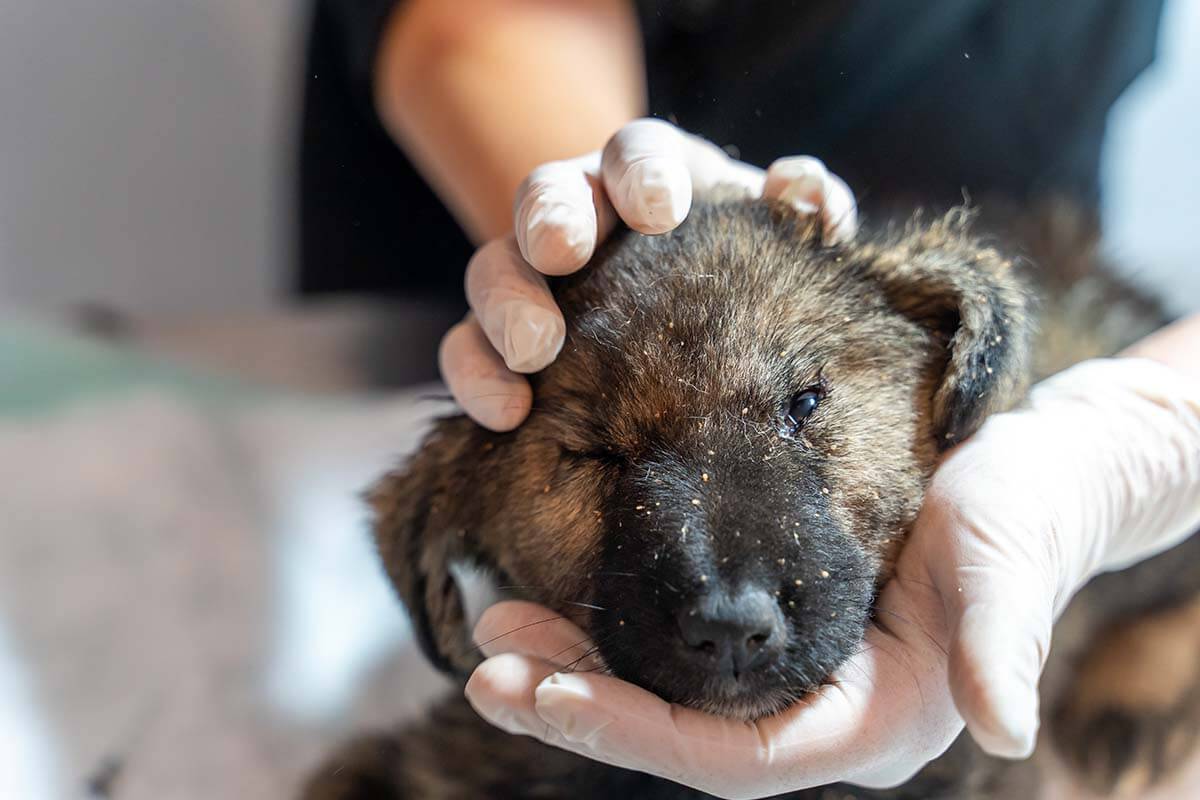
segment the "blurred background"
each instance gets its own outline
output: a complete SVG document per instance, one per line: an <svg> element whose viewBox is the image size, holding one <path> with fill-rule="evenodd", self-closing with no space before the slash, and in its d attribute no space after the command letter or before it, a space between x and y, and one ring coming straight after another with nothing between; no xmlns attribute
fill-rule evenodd
<svg viewBox="0 0 1200 800"><path fill-rule="evenodd" d="M331 744L348 731L392 723L418 710L441 685L414 651L402 616L367 547L357 492L414 444L424 419L442 411L431 356L437 336L460 309L412 300L353 297L300 301L292 290L296 251L295 176L309 6L299 0L177 2L0 0L0 798L115 797L284 797ZM1195 222L1200 219L1200 2L1169 0L1161 27L1158 59L1113 108L1103 156L1105 247L1142 282L1162 293L1176 312L1200 309Z"/></svg>

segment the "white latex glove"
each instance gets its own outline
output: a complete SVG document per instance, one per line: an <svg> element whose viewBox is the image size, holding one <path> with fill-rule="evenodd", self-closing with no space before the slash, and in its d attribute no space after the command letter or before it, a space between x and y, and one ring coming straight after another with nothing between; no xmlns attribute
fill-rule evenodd
<svg viewBox="0 0 1200 800"><path fill-rule="evenodd" d="M640 119L626 125L611 138L603 151L537 168L522 184L515 202L514 235L489 242L478 250L467 267L466 294L472 312L446 334L441 345L440 367L447 386L469 416L493 430L511 430L527 417L532 401L529 383L519 374L539 371L555 359L564 342L565 324L543 276L568 274L582 268L619 219L631 228L646 234L661 234L676 228L689 213L694 194L721 184L736 187L750 197L766 196L790 204L804 214L819 214L827 242L852 238L857 226L856 204L847 186L813 157L780 158L765 171L729 158L719 147L657 119Z"/></svg>
<svg viewBox="0 0 1200 800"><path fill-rule="evenodd" d="M560 671L588 647L580 630L565 620L533 625L506 636L521 625L555 616L539 606L508 601L487 610L475 633L489 657L473 674L465 693L480 714L511 733L528 734L599 761L656 774L722 797L758 797L841 781L874 787L898 785L944 751L966 724L983 748L996 755L1021 758L1033 750L1038 722L1037 682L1049 647L1052 623L1074 592L1097 572L1126 565L1176 544L1200 525L1200 383L1159 364L1138 359L1087 361L1036 386L1025 408L991 418L975 436L949 454L934 476L919 518L898 562L896 577L884 588L864 649L836 672L835 682L781 714L752 723L734 722L668 704L640 688L599 673Z"/></svg>

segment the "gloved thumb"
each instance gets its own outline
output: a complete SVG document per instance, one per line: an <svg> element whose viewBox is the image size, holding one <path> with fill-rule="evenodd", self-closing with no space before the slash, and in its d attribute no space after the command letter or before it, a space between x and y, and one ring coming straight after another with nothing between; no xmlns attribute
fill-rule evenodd
<svg viewBox="0 0 1200 800"><path fill-rule="evenodd" d="M1006 758L1025 758L1033 753L1039 725L1038 683L1049 648L1053 618L1053 600L1021 579L993 577L977 588L960 587L951 642L949 670L950 685L956 706L973 738L990 755Z"/></svg>

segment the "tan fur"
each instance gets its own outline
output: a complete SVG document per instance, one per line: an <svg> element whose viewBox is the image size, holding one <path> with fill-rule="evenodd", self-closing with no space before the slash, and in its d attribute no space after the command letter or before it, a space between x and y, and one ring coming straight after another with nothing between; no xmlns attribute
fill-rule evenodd
<svg viewBox="0 0 1200 800"><path fill-rule="evenodd" d="M1132 615L1102 629L1079 657L1072 686L1059 698L1052 717L1053 732L1063 755L1081 778L1097 792L1120 797L1138 797L1195 753L1200 736L1200 596L1195 595L1179 604Z"/></svg>
<svg viewBox="0 0 1200 800"><path fill-rule="evenodd" d="M985 223L1003 249L976 238L965 211L839 248L823 248L811 223L777 207L726 201L698 205L682 228L664 237L617 234L586 270L555 285L568 325L567 341L557 362L534 379L536 406L528 422L509 434L488 433L460 417L440 421L412 462L383 479L371 494L380 555L431 659L463 675L477 662L450 565L467 561L495 572L498 584L572 618L601 644L607 667L674 701L719 713L753 717L778 709L821 681L857 644L871 612L872 591L888 577L941 452L970 435L989 415L1018 403L1029 381L1084 358L1111 352L1162 321L1154 305L1122 285L1095 261L1095 226L1055 204L1032 216L997 213ZM389 797L692 798L701 795L672 783L602 766L488 727L459 698L438 708L430 725L357 743L335 757L310 786L311 798ZM1193 572L1152 565L1141 570L1159 578L1118 610L1111 592L1085 591L1078 600L1098 619L1126 618L1123 633L1078 658L1079 689L1062 693L1057 737L1075 735L1074 751L1089 752L1091 732L1069 721L1114 704L1136 723L1168 705L1177 720L1189 718L1197 675L1183 645L1167 644L1194 622L1193 611L1148 618L1154 598L1191 597L1200 584ZM808 665L752 697L729 697L681 669L646 669L671 656L672 622L655 617L659 605L749 578L773 583ZM1007 797L1028 791L1032 771L991 762L964 739L905 788L879 793L841 787L794 794L795 798ZM1120 775L1092 782L1112 786L1144 773L1156 780L1161 759L1190 753L1195 741L1182 723L1159 725ZM823 398L811 421L793 431L783 414L791 395L808 386ZM1030 278L1043 304L1042 334L1035 344ZM1181 564L1181 555L1166 554L1156 564Z"/></svg>
<svg viewBox="0 0 1200 800"><path fill-rule="evenodd" d="M1075 696L1075 703L1096 708L1110 706L1158 714L1175 708L1196 685L1200 669L1200 598L1185 605L1119 625L1096 642L1080 674ZM1155 670L1141 669L1146 660L1154 660Z"/></svg>

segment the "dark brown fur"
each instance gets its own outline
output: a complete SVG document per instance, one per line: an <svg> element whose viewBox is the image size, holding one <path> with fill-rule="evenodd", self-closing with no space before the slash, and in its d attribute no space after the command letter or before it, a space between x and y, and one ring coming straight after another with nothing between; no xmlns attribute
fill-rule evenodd
<svg viewBox="0 0 1200 800"><path fill-rule="evenodd" d="M450 565L467 561L492 571L501 583L572 618L592 636L608 669L673 701L719 713L752 718L775 712L820 683L860 644L878 585L888 577L940 452L971 434L988 415L1018 403L1028 381L1087 357L1111 352L1161 322L1154 306L1123 287L1095 263L1094 230L1084 218L1057 211L1033 215L1041 228L1005 214L989 230L1044 263L1035 273L968 234L966 211L838 248L822 247L811 225L764 203L721 201L699 205L678 231L658 238L619 233L587 269L555 287L569 326L563 354L535 380L536 407L528 422L510 434L489 433L461 417L441 421L409 465L381 481L372 494L379 551L428 655L442 668L464 674L478 661ZM647 776L610 768L489 728L458 698L438 708L430 725L353 744L315 777L308 794L314 798L389 797L695 797L699 794ZM772 668L727 679L706 673L696 654L676 641L678 615L711 592L735 594L748 586L769 588L777 598L787 634ZM1001 797L1030 774L989 763L964 740L904 788L877 794L839 789L838 797ZM820 406L798 431L787 418L790 399L805 389L820 393ZM1089 692L1065 703L1062 719L1080 720L1108 709ZM1181 603L1200 586L1188 573L1156 593ZM1035 314L1027 287L1032 274L1045 305L1040 342L1034 347ZM1109 704L1139 722L1136 691ZM1103 670L1082 650L1083 675ZM1190 710L1191 683L1172 695ZM1180 735L1161 736L1165 748L1184 749ZM1122 298L1105 306L1093 300L1107 295Z"/></svg>

